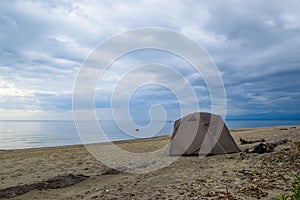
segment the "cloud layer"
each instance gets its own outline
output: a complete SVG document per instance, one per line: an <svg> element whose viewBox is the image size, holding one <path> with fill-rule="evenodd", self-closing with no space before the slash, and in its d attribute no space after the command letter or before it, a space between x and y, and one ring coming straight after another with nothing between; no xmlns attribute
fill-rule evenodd
<svg viewBox="0 0 300 200"><path fill-rule="evenodd" d="M0 119L64 119L71 118L73 85L78 72L83 61L97 45L112 36L124 31L136 28L151 27L162 27L177 31L188 36L204 47L221 72L227 95L227 115L234 117L264 113L282 113L300 116L300 108L298 104L300 97L300 82L298 78L300 74L300 16L299 12L300 4L296 1L253 1L249 2L241 1L137 1L90 1L0 1ZM193 70L191 66L174 56L159 52L145 51L135 53L121 59L113 65L114 69L107 73L102 84L96 91L96 107L100 115L107 112L110 107L111 90L126 70L139 65L153 62L165 64L173 67L179 72L191 83L197 94L200 106L204 110L210 110L210 97L203 78ZM166 89L156 86L149 86L137 91L130 101L132 113L139 113L138 110L148 109L152 104L159 103L166 106L170 120L179 117L177 98ZM171 83L177 81L166 74L154 74L150 71L145 70L138 75L146 79L167 79Z"/></svg>

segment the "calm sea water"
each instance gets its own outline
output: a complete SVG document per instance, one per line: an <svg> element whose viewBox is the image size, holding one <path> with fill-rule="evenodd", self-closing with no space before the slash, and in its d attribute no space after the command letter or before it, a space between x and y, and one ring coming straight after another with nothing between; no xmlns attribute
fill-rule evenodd
<svg viewBox="0 0 300 200"><path fill-rule="evenodd" d="M16 149L31 148L44 147L59 146L79 144L83 143L77 132L75 124L73 121L0 121L0 149ZM261 120L257 121L253 120L229 120L225 122L230 129L245 128L264 127L288 125L296 125L300 124L300 120L289 121L281 120ZM133 129L132 131L135 135L130 135L125 133L114 123L110 121L101 122L101 126L108 139L113 141L139 138L143 138L143 134L137 130ZM85 141L84 143L91 143L108 141L106 138L99 136L98 131L90 122L81 122L80 126L84 128L85 132L80 134L84 134ZM156 134L151 136L157 136L166 135L172 133L173 127L173 122L165 122L160 131ZM161 126L162 122L153 122L153 128L156 129Z"/></svg>

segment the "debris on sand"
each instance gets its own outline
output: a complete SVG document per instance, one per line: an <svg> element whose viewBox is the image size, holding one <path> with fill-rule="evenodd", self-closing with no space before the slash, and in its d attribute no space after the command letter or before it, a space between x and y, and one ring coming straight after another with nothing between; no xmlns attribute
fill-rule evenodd
<svg viewBox="0 0 300 200"><path fill-rule="evenodd" d="M118 174L124 172L128 170L126 167L121 167L119 168L110 168L106 170L106 171L101 174L102 175L109 175Z"/></svg>
<svg viewBox="0 0 300 200"><path fill-rule="evenodd" d="M265 142L265 139L254 140L250 141L252 140L246 140L242 138L240 138L241 145L247 144L251 144L261 142Z"/></svg>
<svg viewBox="0 0 300 200"><path fill-rule="evenodd" d="M283 128L278 129L280 130L285 130L294 129L298 128L294 126L293 127Z"/></svg>
<svg viewBox="0 0 300 200"><path fill-rule="evenodd" d="M244 157L245 155L245 153L257 153L261 154L263 153L270 152L274 151L274 150L278 145L282 145L287 143L290 142L288 139L283 139L285 140L281 140L273 143L261 143L255 146L250 148L246 148L241 154L241 157Z"/></svg>
<svg viewBox="0 0 300 200"><path fill-rule="evenodd" d="M67 187L83 181L90 177L89 176L79 175L70 174L67 174L63 175L59 175L49 179L48 180L37 183L29 184L13 187L8 188L0 190L0 199L5 198L12 198L16 196L24 194L32 190L38 189L39 190L55 189Z"/></svg>

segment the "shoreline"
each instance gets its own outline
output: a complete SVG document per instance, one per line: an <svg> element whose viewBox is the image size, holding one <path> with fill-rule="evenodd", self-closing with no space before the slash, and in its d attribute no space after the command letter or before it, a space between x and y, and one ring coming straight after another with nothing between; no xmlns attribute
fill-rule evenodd
<svg viewBox="0 0 300 200"><path fill-rule="evenodd" d="M115 143L119 144L117 143L136 142L140 142L154 140L159 139L157 140L167 137L165 138L169 138L171 135L169 134L167 135L158 136L154 137L146 138L130 139L118 140L107 142L87 143L89 144L72 144L68 145L52 146L38 147L34 147L15 149L0 149L0 153L2 151L6 151L6 152L10 151L25 150L35 150L44 149L61 148L68 147L70 148L83 147L87 145L95 145L102 144Z"/></svg>
<svg viewBox="0 0 300 200"><path fill-rule="evenodd" d="M107 142L102 142L83 144L77 144L63 145L53 146L35 147L22 148L10 149L0 149L0 153L2 151L8 151L23 150L27 150L42 149L55 148L70 147L70 148L74 147L78 147L88 145L93 145L111 143L119 143L130 142L148 140L158 139L168 137L166 138L170 138L172 134L172 133L164 135L156 136L148 138L127 139L121 140L114 140ZM237 128L229 129L230 132L234 134L237 132L251 131L267 129L276 128L284 128L295 127L300 126L300 124L295 124L297 125L293 125L275 126L260 127L248 128Z"/></svg>

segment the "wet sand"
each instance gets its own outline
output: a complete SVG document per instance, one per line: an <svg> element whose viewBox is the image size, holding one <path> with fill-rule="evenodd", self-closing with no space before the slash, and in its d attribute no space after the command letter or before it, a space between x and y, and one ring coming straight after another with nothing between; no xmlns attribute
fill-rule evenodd
<svg viewBox="0 0 300 200"><path fill-rule="evenodd" d="M10 199L156 199L226 199L228 195L232 199L270 199L281 193L290 193L294 175L300 172L300 153L294 142L300 141L300 126L230 130L238 145L239 137L249 140L265 138L266 142L273 142L288 138L292 142L277 146L273 152L261 154L248 154L242 160L240 153L230 154L230 159L224 155L217 155L200 158L196 156L189 156L181 157L173 163L158 170L144 174L121 172L113 171L92 156L83 145L32 149L0 151L0 189L31 184L39 183L59 175L70 174L90 176L85 180L68 187L57 189L34 189L22 195L18 195ZM158 137L160 138L115 142L121 148L133 152L140 152L155 151L168 143L170 136ZM256 144L240 145L241 151Z"/></svg>

